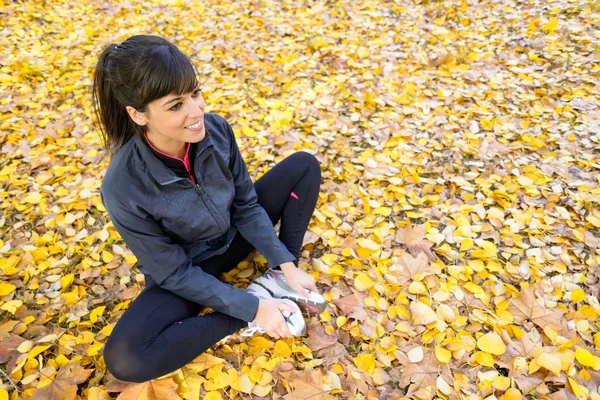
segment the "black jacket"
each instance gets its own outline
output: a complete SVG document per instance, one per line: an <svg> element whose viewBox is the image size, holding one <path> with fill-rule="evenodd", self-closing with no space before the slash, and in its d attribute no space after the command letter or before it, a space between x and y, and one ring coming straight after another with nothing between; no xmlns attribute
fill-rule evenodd
<svg viewBox="0 0 600 400"><path fill-rule="evenodd" d="M124 145L111 160L100 189L101 199L117 231L138 260L138 268L161 287L182 297L245 321L253 321L258 305L258 299L243 290L222 282L202 270L197 264L201 261L226 251L237 231L262 253L272 267L296 259L280 241L266 212L258 203L255 190L229 124L220 116L208 113L204 117L206 137L194 145L194 172L198 183L194 184L190 179L179 177L160 161L139 135Z"/></svg>

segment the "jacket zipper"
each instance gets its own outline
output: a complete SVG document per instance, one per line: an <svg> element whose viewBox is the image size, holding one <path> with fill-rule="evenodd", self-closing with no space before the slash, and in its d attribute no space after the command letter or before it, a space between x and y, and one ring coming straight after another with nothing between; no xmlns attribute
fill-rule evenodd
<svg viewBox="0 0 600 400"><path fill-rule="evenodd" d="M205 199L204 197L205 193L202 187L199 183L193 183L197 191L201 196L201 197L205 204L206 204L207 201L210 201L210 199ZM223 229L218 221L216 216L213 215L213 218L217 224L222 235L223 234L228 231L226 230L228 229ZM211 212L209 206L209 213ZM220 215L217 216L220 218Z"/></svg>

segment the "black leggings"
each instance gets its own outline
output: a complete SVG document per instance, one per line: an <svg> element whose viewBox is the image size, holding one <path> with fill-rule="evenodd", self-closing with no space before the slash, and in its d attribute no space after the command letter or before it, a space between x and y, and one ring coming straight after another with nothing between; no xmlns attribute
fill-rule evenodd
<svg viewBox="0 0 600 400"><path fill-rule="evenodd" d="M204 306L180 297L175 293L164 290L151 281L129 307L117 323L104 348L104 357L107 368L117 378L125 381L142 382L156 378L171 372L185 365L223 338L247 326L245 321L217 312L199 316ZM274 225L281 219L279 238L298 260L304 236L316 204L320 187L320 167L315 157L305 152L299 152L287 157L254 183L260 205L265 209ZM255 249L238 233L226 253L201 262L197 266L216 277L234 268Z"/></svg>

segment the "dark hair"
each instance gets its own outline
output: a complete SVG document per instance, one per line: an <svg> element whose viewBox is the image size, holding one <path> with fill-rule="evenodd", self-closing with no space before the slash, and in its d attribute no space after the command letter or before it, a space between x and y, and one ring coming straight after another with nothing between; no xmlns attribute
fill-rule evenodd
<svg viewBox="0 0 600 400"><path fill-rule="evenodd" d="M134 136L143 132L143 128L135 123L127 113L126 106L130 106L141 112L146 112L149 103L159 98L172 94L180 95L194 91L198 86L197 71L188 57L181 52L177 47L161 37L145 35L137 35L129 38L119 45L112 44L105 48L100 56L95 69L93 81L92 96L93 111L96 118L94 122L100 133L107 156L111 157Z"/></svg>

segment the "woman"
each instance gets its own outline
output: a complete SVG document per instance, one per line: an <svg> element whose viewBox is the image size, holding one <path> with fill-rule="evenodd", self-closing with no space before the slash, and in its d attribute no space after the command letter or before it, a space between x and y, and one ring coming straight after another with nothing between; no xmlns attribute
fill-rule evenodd
<svg viewBox="0 0 600 400"><path fill-rule="evenodd" d="M304 152L295 153L278 164L253 185L230 126L221 116L204 112L205 103L201 95L195 69L188 58L164 38L140 35L131 37L121 44L108 46L99 57L94 76L93 89L94 109L107 153L111 160L100 189L101 198L116 229L138 260L138 267L146 276L146 286L117 323L105 346L104 356L107 367L117 379L140 382L156 378L180 368L226 336L248 326L248 335L258 330L276 338L303 335L305 326L299 307L308 312L319 313L325 308L325 301L317 292L314 279L297 267L302 241L318 197L320 182L320 167L314 156ZM245 291L220 281L218 277L241 262L254 249L260 250L272 268ZM211 307L215 312L198 316L204 307ZM275 234L274 225L281 220L279 237Z"/></svg>

